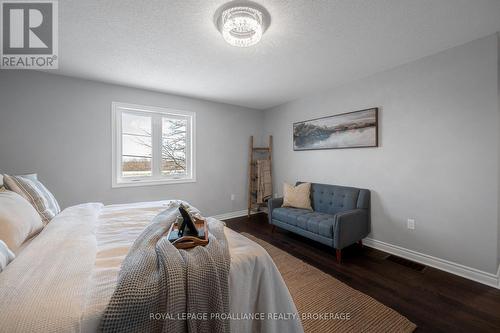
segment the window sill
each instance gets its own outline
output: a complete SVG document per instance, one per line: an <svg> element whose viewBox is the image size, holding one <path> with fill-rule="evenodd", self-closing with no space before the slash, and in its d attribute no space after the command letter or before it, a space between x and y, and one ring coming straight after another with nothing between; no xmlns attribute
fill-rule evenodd
<svg viewBox="0 0 500 333"><path fill-rule="evenodd" d="M113 181L112 188L131 187L155 186L160 185L181 184L186 183L192 183L196 182L196 178L182 178L180 179L167 179L149 180L127 181L121 181L119 182L115 180Z"/></svg>

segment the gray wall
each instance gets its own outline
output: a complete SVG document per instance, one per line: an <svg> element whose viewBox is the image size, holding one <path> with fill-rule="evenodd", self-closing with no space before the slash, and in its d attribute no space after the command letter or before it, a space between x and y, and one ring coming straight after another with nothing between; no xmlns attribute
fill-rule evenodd
<svg viewBox="0 0 500 333"><path fill-rule="evenodd" d="M498 73L497 78L498 82L497 86L498 90L498 105L499 115L500 113L500 32L498 33L497 34L497 40L498 60L498 64L497 69ZM500 271L500 194L498 197L498 203L497 207L498 213L498 236L497 245L498 257L499 273ZM499 194L500 192L500 168L499 170ZM500 122L500 117L499 116L499 120ZM500 127L500 123L499 124L499 129ZM499 134L499 138L500 140L500 136ZM499 153L499 157L500 159L500 155ZM500 165L500 160L499 163Z"/></svg>
<svg viewBox="0 0 500 333"><path fill-rule="evenodd" d="M99 201L107 204L176 198L188 200L208 216L245 209L246 204L248 140L250 135L259 135L263 119L262 111L106 84L31 71L5 71L0 71L0 173L19 174L37 172L40 178L54 193L63 206L92 201ZM111 101L190 110L197 112L197 182L188 184L149 186L111 189ZM236 194L235 201L229 200L232 193Z"/></svg>
<svg viewBox="0 0 500 333"><path fill-rule="evenodd" d="M277 107L265 112L266 133L274 135L275 186L281 191L283 182L306 181L364 187L372 190L372 238L492 273L497 271L498 214L499 192L499 151L498 48L498 36L492 35L374 76ZM292 148L292 122L361 109L380 107L380 148L304 151L295 153ZM408 218L416 218L416 231L408 230L405 223Z"/></svg>
<svg viewBox="0 0 500 333"><path fill-rule="evenodd" d="M500 256L499 206L500 202L500 158L499 43L496 34L368 78L283 105L265 112L165 94L30 71L0 71L0 172L17 174L36 172L58 198L63 206L92 201L101 201L107 204L174 198L187 199L209 216L244 209L246 205L248 135L274 135L275 187L281 192L282 182L301 180L366 187L373 190L373 238L496 274ZM113 101L183 109L197 112L197 183L111 189L111 105ZM291 139L292 122L365 108L380 106L380 148L293 152ZM416 218L416 231L406 229L406 218ZM230 201L230 193L236 194L236 201Z"/></svg>

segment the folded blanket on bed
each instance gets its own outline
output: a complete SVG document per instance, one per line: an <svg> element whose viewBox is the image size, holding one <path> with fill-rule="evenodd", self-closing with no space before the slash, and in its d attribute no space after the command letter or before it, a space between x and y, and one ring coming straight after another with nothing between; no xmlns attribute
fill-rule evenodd
<svg viewBox="0 0 500 333"><path fill-rule="evenodd" d="M189 250L177 250L165 237L171 225L179 214L178 205L174 205L156 217L134 243L123 263L118 278L118 283L104 314L102 319L100 331L108 332L229 332L229 321L219 314L229 314L229 303L228 280L230 265L230 256L222 222L211 219L208 224L209 236L209 244L204 247L199 246Z"/></svg>

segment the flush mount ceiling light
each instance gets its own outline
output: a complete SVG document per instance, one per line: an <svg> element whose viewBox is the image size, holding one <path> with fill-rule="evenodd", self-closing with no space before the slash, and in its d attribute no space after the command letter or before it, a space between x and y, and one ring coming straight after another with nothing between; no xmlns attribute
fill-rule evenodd
<svg viewBox="0 0 500 333"><path fill-rule="evenodd" d="M239 47L248 47L257 44L260 40L263 34L268 27L270 22L270 16L266 9L255 3L248 1L233 1L224 5L218 9L215 15L215 24L225 40L231 45Z"/></svg>

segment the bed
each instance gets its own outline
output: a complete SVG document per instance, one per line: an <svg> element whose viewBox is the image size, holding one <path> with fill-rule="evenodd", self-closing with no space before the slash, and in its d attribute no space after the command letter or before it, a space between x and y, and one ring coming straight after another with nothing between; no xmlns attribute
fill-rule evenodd
<svg viewBox="0 0 500 333"><path fill-rule="evenodd" d="M134 240L154 217L168 206L169 200L130 204L104 206L99 203L88 203L67 208L55 217L37 236L25 243L15 258L0 275L0 332L96 332L102 315L115 287L120 266ZM231 332L303 332L296 308L282 277L267 252L256 243L225 227L231 258L229 282L231 321ZM268 317L280 313L280 321Z"/></svg>

